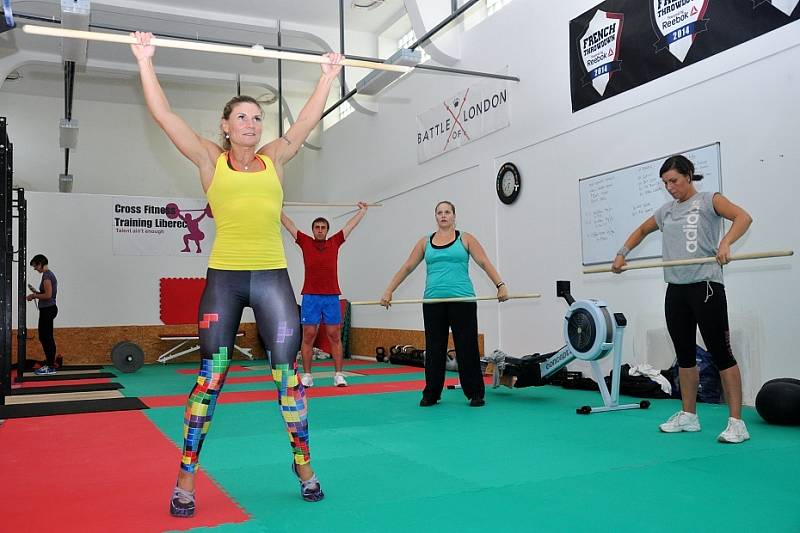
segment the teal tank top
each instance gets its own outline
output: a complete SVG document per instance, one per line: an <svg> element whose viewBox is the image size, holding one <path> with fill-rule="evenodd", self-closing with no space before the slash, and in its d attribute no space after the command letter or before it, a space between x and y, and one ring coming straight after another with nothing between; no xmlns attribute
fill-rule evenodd
<svg viewBox="0 0 800 533"><path fill-rule="evenodd" d="M424 295L424 299L437 298L464 297L475 297L475 292L468 273L469 255L462 242L460 232L456 230L456 237L454 241L444 246L437 246L432 244L433 234L427 241L424 254L427 269L426 284Z"/></svg>

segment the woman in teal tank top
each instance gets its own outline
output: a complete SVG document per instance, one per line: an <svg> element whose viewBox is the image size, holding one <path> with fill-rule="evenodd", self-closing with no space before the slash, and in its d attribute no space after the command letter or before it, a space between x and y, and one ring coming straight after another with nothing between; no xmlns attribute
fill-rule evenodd
<svg viewBox="0 0 800 533"><path fill-rule="evenodd" d="M437 226L436 232L419 240L408 258L391 280L381 300L381 306L390 307L393 292L420 263L424 259L426 263L426 284L424 299L464 297L474 297L475 293L468 271L470 257L484 270L497 289L497 299L502 302L508 299L507 287L476 238L470 234L455 230L455 207L451 202L443 201L437 204L435 210ZM483 406L485 389L481 370L478 340L477 305L475 301L423 303L423 313L425 332L425 367L426 385L419 405L425 407L434 405L439 401L444 384L449 332L452 329L461 386L470 406L477 407Z"/></svg>
<svg viewBox="0 0 800 533"><path fill-rule="evenodd" d="M244 306L251 307L256 318L256 326L268 352L273 380L278 390L278 402L290 440L293 459L290 467L299 480L301 497L307 501L319 501L325 496L310 464L309 437L305 391L297 376L296 356L300 346L301 332L294 293L284 263L279 220L284 164L293 158L321 117L332 84L340 72L341 54L326 54L329 63L321 64L322 73L314 91L300 112L296 121L283 136L259 147L262 128L263 111L252 97L242 95L232 98L225 107L220 122L223 146L201 137L181 118L173 112L158 81L153 63L155 48L150 43L153 34L136 32L138 44L130 46L138 64L145 101L152 116L180 152L197 166L202 186L207 195L215 179L219 179L218 187L227 187L225 195L216 194L221 217L224 213L229 228L253 225L253 221L272 222L254 230L251 238L246 231L236 231L233 239L226 241L226 257L209 267L198 313L198 330L201 358L199 374L187 402L184 420L184 443L178 478L170 500L170 512L175 517L191 517L195 511L195 477L200 453L215 407L229 368L236 335ZM230 199L250 195L250 190L243 191L244 185L265 176L278 178L268 189L260 189L266 200L247 208L263 210L256 213L231 209ZM274 229L273 238L263 233L267 225Z"/></svg>

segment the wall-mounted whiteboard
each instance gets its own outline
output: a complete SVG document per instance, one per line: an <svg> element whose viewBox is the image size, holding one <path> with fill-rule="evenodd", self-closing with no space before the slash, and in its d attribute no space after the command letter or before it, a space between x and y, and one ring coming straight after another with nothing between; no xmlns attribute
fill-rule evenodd
<svg viewBox="0 0 800 533"><path fill-rule="evenodd" d="M669 155L656 159L610 172L579 180L582 251L583 265L611 262L629 234L658 208L672 199L666 190L659 175L660 167ZM693 162L696 174L702 174L704 179L695 183L696 190L721 192L720 145L716 143L687 151L682 153ZM652 233L628 255L628 259L659 257L662 253L660 232Z"/></svg>

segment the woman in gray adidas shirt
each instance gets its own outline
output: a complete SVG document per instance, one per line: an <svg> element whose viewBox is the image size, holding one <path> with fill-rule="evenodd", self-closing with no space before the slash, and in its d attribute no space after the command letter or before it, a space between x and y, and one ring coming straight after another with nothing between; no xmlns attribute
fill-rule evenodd
<svg viewBox="0 0 800 533"><path fill-rule="evenodd" d="M699 381L695 345L697 327L719 371L729 409L728 426L718 437L719 442L740 443L750 438L741 416L742 390L740 370L731 351L726 298L721 267L730 261L730 246L746 232L753 220L748 213L719 193L697 191L693 183L703 178L695 174L692 161L681 155L673 155L665 161L660 170L660 176L667 190L674 199L661 207L629 236L615 257L612 267L613 272L621 274L626 255L650 233L661 229L664 260L689 259L716 256L717 263L664 267L664 278L668 285L665 300L665 313L668 330L678 358L682 408L659 427L663 432L700 431L699 418L696 413L696 399ZM733 222L728 232L718 241L722 226L722 217Z"/></svg>

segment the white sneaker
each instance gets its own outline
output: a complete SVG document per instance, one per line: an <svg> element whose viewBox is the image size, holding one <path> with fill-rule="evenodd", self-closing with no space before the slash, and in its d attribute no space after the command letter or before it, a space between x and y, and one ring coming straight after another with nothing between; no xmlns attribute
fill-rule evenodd
<svg viewBox="0 0 800 533"><path fill-rule="evenodd" d="M681 410L674 414L664 423L660 424L659 428L663 432L671 433L687 431L688 432L696 432L701 430L698 414L685 412Z"/></svg>
<svg viewBox="0 0 800 533"><path fill-rule="evenodd" d="M313 387L313 378L311 373L304 373L301 378L301 382L304 387L309 388L309 387Z"/></svg>
<svg viewBox="0 0 800 533"><path fill-rule="evenodd" d="M729 417L726 429L718 436L717 441L724 443L740 443L750 438L749 431L748 433L744 420Z"/></svg>
<svg viewBox="0 0 800 533"><path fill-rule="evenodd" d="M336 387L346 387L347 385L344 375L342 372L336 372L333 379L333 382Z"/></svg>

